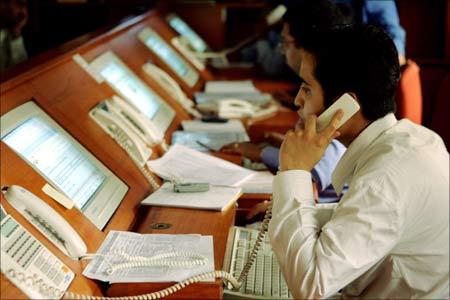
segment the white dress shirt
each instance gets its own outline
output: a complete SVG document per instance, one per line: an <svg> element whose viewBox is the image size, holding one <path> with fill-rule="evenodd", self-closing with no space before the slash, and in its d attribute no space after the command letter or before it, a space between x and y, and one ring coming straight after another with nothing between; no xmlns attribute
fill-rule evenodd
<svg viewBox="0 0 450 300"><path fill-rule="evenodd" d="M291 170L278 173L273 182L273 216L269 226L269 234L273 248L282 269L290 290L295 298L326 298L335 294L342 289L342 298L425 298L448 299L449 295L449 155L440 137L430 130L406 120L398 121L390 114L371 124L355 139L339 162L333 174L333 185L339 194L345 182L349 184L348 190L327 222L320 219L321 209L314 204L310 173L302 170Z"/></svg>

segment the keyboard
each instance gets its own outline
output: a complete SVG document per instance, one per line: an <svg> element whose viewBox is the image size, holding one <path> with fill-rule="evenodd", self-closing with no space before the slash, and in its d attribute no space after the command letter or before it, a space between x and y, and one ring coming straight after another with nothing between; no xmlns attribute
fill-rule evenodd
<svg viewBox="0 0 450 300"><path fill-rule="evenodd" d="M284 299L293 298L288 289L286 282L279 267L276 257L272 250L267 233L261 246L256 259L239 291L233 291L231 285L225 287L224 292L224 299ZM257 237L259 230L241 227L231 227L228 238L227 247L224 264L224 270L230 273L236 278L238 278L252 250Z"/></svg>

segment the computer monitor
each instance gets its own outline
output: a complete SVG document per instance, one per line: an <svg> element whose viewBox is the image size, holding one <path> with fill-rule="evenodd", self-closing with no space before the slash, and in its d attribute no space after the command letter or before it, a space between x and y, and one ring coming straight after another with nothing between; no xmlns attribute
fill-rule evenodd
<svg viewBox="0 0 450 300"><path fill-rule="evenodd" d="M205 41L186 23L178 16L172 13L168 15L166 19L171 27L179 34L187 39L192 48L197 52L205 52L209 48Z"/></svg>
<svg viewBox="0 0 450 300"><path fill-rule="evenodd" d="M138 33L138 38L153 52L174 72L189 86L192 87L195 85L199 78L198 72L187 63L176 51L172 49L170 45L165 42L157 33L148 27L146 27Z"/></svg>
<svg viewBox="0 0 450 300"><path fill-rule="evenodd" d="M109 220L123 199L128 189L127 185L109 170L31 100L7 113L1 117L1 140L11 148L54 187L68 197L81 212L101 230Z"/></svg>
<svg viewBox="0 0 450 300"><path fill-rule="evenodd" d="M140 79L113 53L109 51L99 56L90 63L90 66L104 78L114 90L130 103L139 111L149 118L159 130L164 133L170 125L174 118L176 112L170 106L155 93Z"/></svg>

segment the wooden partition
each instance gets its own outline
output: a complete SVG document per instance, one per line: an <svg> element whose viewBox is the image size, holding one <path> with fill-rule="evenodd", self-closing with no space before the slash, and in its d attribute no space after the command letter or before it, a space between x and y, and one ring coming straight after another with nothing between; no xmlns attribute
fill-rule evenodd
<svg viewBox="0 0 450 300"><path fill-rule="evenodd" d="M215 269L222 269L228 228L234 224L235 208L233 207L224 212L215 212L153 207L140 207L140 201L153 191L142 174L122 148L114 141L89 117L88 113L95 105L114 94L113 90L105 83L99 84L71 58L75 54L80 54L85 60L90 61L105 51L111 50L146 83L175 109L176 117L167 131L166 138L179 127L181 121L190 118L178 103L172 99L150 78L143 73L141 65L151 57L151 53L136 37L136 33L142 28L149 25L149 19L156 16L151 12L146 15L130 21L70 52L57 57L46 63L1 84L1 116L27 101L32 100L129 187L126 196L104 229L100 231L75 208L67 210L43 193L41 189L47 181L41 176L4 143L0 143L1 159L1 185L20 185L37 195L64 217L76 230L87 245L89 253L95 253L110 230L133 230L145 233L198 233L214 236ZM108 288L107 284L91 280L80 274L88 262L72 260L49 242L7 203L2 194L1 201L6 210L70 268L77 275L69 288L71 292L93 295L105 295ZM193 285L175 297L183 296L216 298L221 296L221 280L213 283ZM27 297L1 274L1 299L25 298ZM120 290L126 293L145 292L158 290L163 284L125 284L120 286ZM152 229L148 226L155 223L168 223L173 226L168 230Z"/></svg>

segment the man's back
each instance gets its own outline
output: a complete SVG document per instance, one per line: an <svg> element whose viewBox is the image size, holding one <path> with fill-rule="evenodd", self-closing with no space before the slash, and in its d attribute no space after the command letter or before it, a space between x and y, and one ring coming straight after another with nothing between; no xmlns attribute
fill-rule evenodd
<svg viewBox="0 0 450 300"><path fill-rule="evenodd" d="M381 132L360 154L352 157L357 158L351 178L349 195L363 191L368 194L367 198L362 197L372 209L369 224L390 223L383 227L367 228L368 251L360 255L376 256L377 243L391 244L391 248L383 260L378 262L360 277L343 289L346 296L386 298L398 297L411 298L441 298L449 294L449 155L440 137L431 131L405 119L397 122L391 121L393 126ZM343 207L360 206L360 202L357 206L344 198L340 201ZM386 222L386 214L390 215L390 222Z"/></svg>

